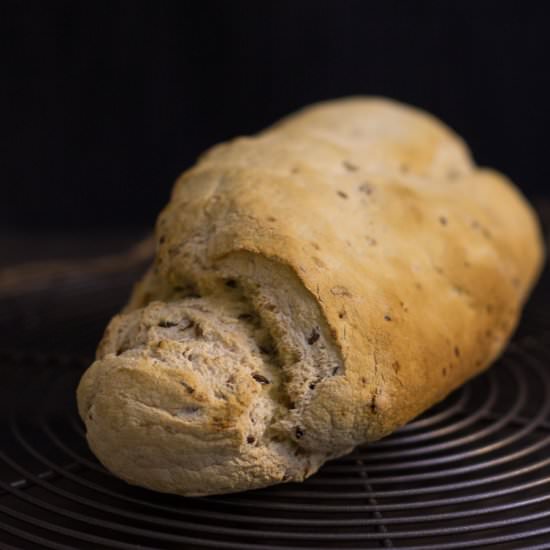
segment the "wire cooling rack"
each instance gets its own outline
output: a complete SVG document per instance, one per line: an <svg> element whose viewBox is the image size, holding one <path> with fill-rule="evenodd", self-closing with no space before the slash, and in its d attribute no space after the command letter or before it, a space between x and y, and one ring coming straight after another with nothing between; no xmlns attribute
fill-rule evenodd
<svg viewBox="0 0 550 550"><path fill-rule="evenodd" d="M129 280L107 278L100 284L96 275L91 282L81 281L52 297L50 290L40 300L43 309L33 307L38 297L0 299L0 319L13 319L11 328L3 324L5 343L26 352L0 351L0 550L53 548L57 550L114 548L135 550L204 549L265 550L401 548L438 550L463 548L550 549L550 322L546 306L550 304L548 275L539 286L513 343L496 365L390 437L327 465L303 484L288 484L240 494L199 498L186 498L156 493L128 485L109 474L87 449L82 425L76 413L74 391L89 354L107 318L122 303ZM30 351L37 338L48 352ZM64 356L57 353L68 340L74 344ZM19 317L5 313L16 304L20 309Z"/></svg>
<svg viewBox="0 0 550 550"><path fill-rule="evenodd" d="M329 464L304 484L291 484L229 496L188 498L159 494L126 485L106 472L86 447L82 425L75 411L74 390L84 365L77 359L5 354L0 358L4 375L2 392L17 398L1 409L0 490L0 548L88 549L97 548L146 549L218 548L222 549L385 548L431 549L476 548L493 545L499 548L550 548L550 350L539 340L527 340L521 345L513 344L500 363L393 436Z"/></svg>

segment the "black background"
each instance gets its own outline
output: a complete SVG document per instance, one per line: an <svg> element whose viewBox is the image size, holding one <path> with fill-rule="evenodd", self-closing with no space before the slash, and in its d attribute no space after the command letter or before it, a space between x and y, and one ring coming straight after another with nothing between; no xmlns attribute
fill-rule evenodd
<svg viewBox="0 0 550 550"><path fill-rule="evenodd" d="M549 68L550 36L545 1L327 1L195 1L191 2L5 1L0 4L0 115L2 199L0 203L0 225L18 229L71 229L149 227L167 198L173 181L207 146L235 135L255 132L283 115L313 101L352 94L385 95L423 107L442 118L468 140L478 162L504 170L531 199L546 193L550 84Z"/></svg>

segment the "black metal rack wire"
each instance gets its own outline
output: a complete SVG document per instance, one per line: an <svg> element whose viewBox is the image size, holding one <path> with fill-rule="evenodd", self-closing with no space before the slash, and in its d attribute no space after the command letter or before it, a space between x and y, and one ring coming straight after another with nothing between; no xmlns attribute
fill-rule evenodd
<svg viewBox="0 0 550 550"><path fill-rule="evenodd" d="M72 354L3 351L0 356L0 549L45 549L207 549L264 550L400 548L437 550L467 548L550 548L550 326L546 312L548 281L542 281L513 343L495 366L390 437L324 466L320 472L302 484L290 484L239 494L195 499L159 494L125 484L108 473L87 449L82 425L76 413L74 390L88 359ZM102 315L88 308L85 320L76 325L79 334L88 332L92 340L115 302L109 302ZM38 325L45 339L51 338L66 326L66 336L73 330L68 316L54 326ZM79 285L76 292L90 297L98 290L97 286Z"/></svg>

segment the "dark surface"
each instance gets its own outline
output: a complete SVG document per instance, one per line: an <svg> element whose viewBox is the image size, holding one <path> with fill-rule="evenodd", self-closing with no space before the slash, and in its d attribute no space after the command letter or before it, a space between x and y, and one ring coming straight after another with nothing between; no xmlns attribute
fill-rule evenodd
<svg viewBox="0 0 550 550"><path fill-rule="evenodd" d="M139 279L151 261L154 244L141 232L127 232L66 235L61 233L38 234L31 232L24 234L4 234L0 239L3 256L0 262L0 350L15 350L33 354L71 354L81 357L91 358L108 320L119 311L127 300L133 284Z"/></svg>
<svg viewBox="0 0 550 550"><path fill-rule="evenodd" d="M5 0L0 7L0 104L1 136L0 170L5 200L0 201L0 224L19 228L150 227L176 176L208 146L236 135L256 132L285 114L314 101L352 94L382 94L420 106L442 118L464 136L481 164L494 166L511 176L529 196L547 194L546 163L550 122L550 93L548 3L516 0L453 1L283 0L275 2L206 0L196 2L74 1Z"/></svg>

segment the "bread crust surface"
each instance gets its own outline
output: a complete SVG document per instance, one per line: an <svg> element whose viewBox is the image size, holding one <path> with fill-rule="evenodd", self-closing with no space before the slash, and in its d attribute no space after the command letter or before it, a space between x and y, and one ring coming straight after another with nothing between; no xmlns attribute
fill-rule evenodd
<svg viewBox="0 0 550 550"><path fill-rule="evenodd" d="M357 445L384 437L440 400L471 377L488 367L504 348L519 319L522 306L544 261L540 229L532 209L511 182L494 170L476 167L464 142L440 121L421 111L386 99L357 97L313 105L253 137L240 138L214 147L177 180L169 203L157 220L157 260L137 286L125 310L112 320L99 347L96 361L81 379L77 398L91 449L112 472L131 483L183 495L223 493L300 480L314 473L325 460L345 454Z"/></svg>

